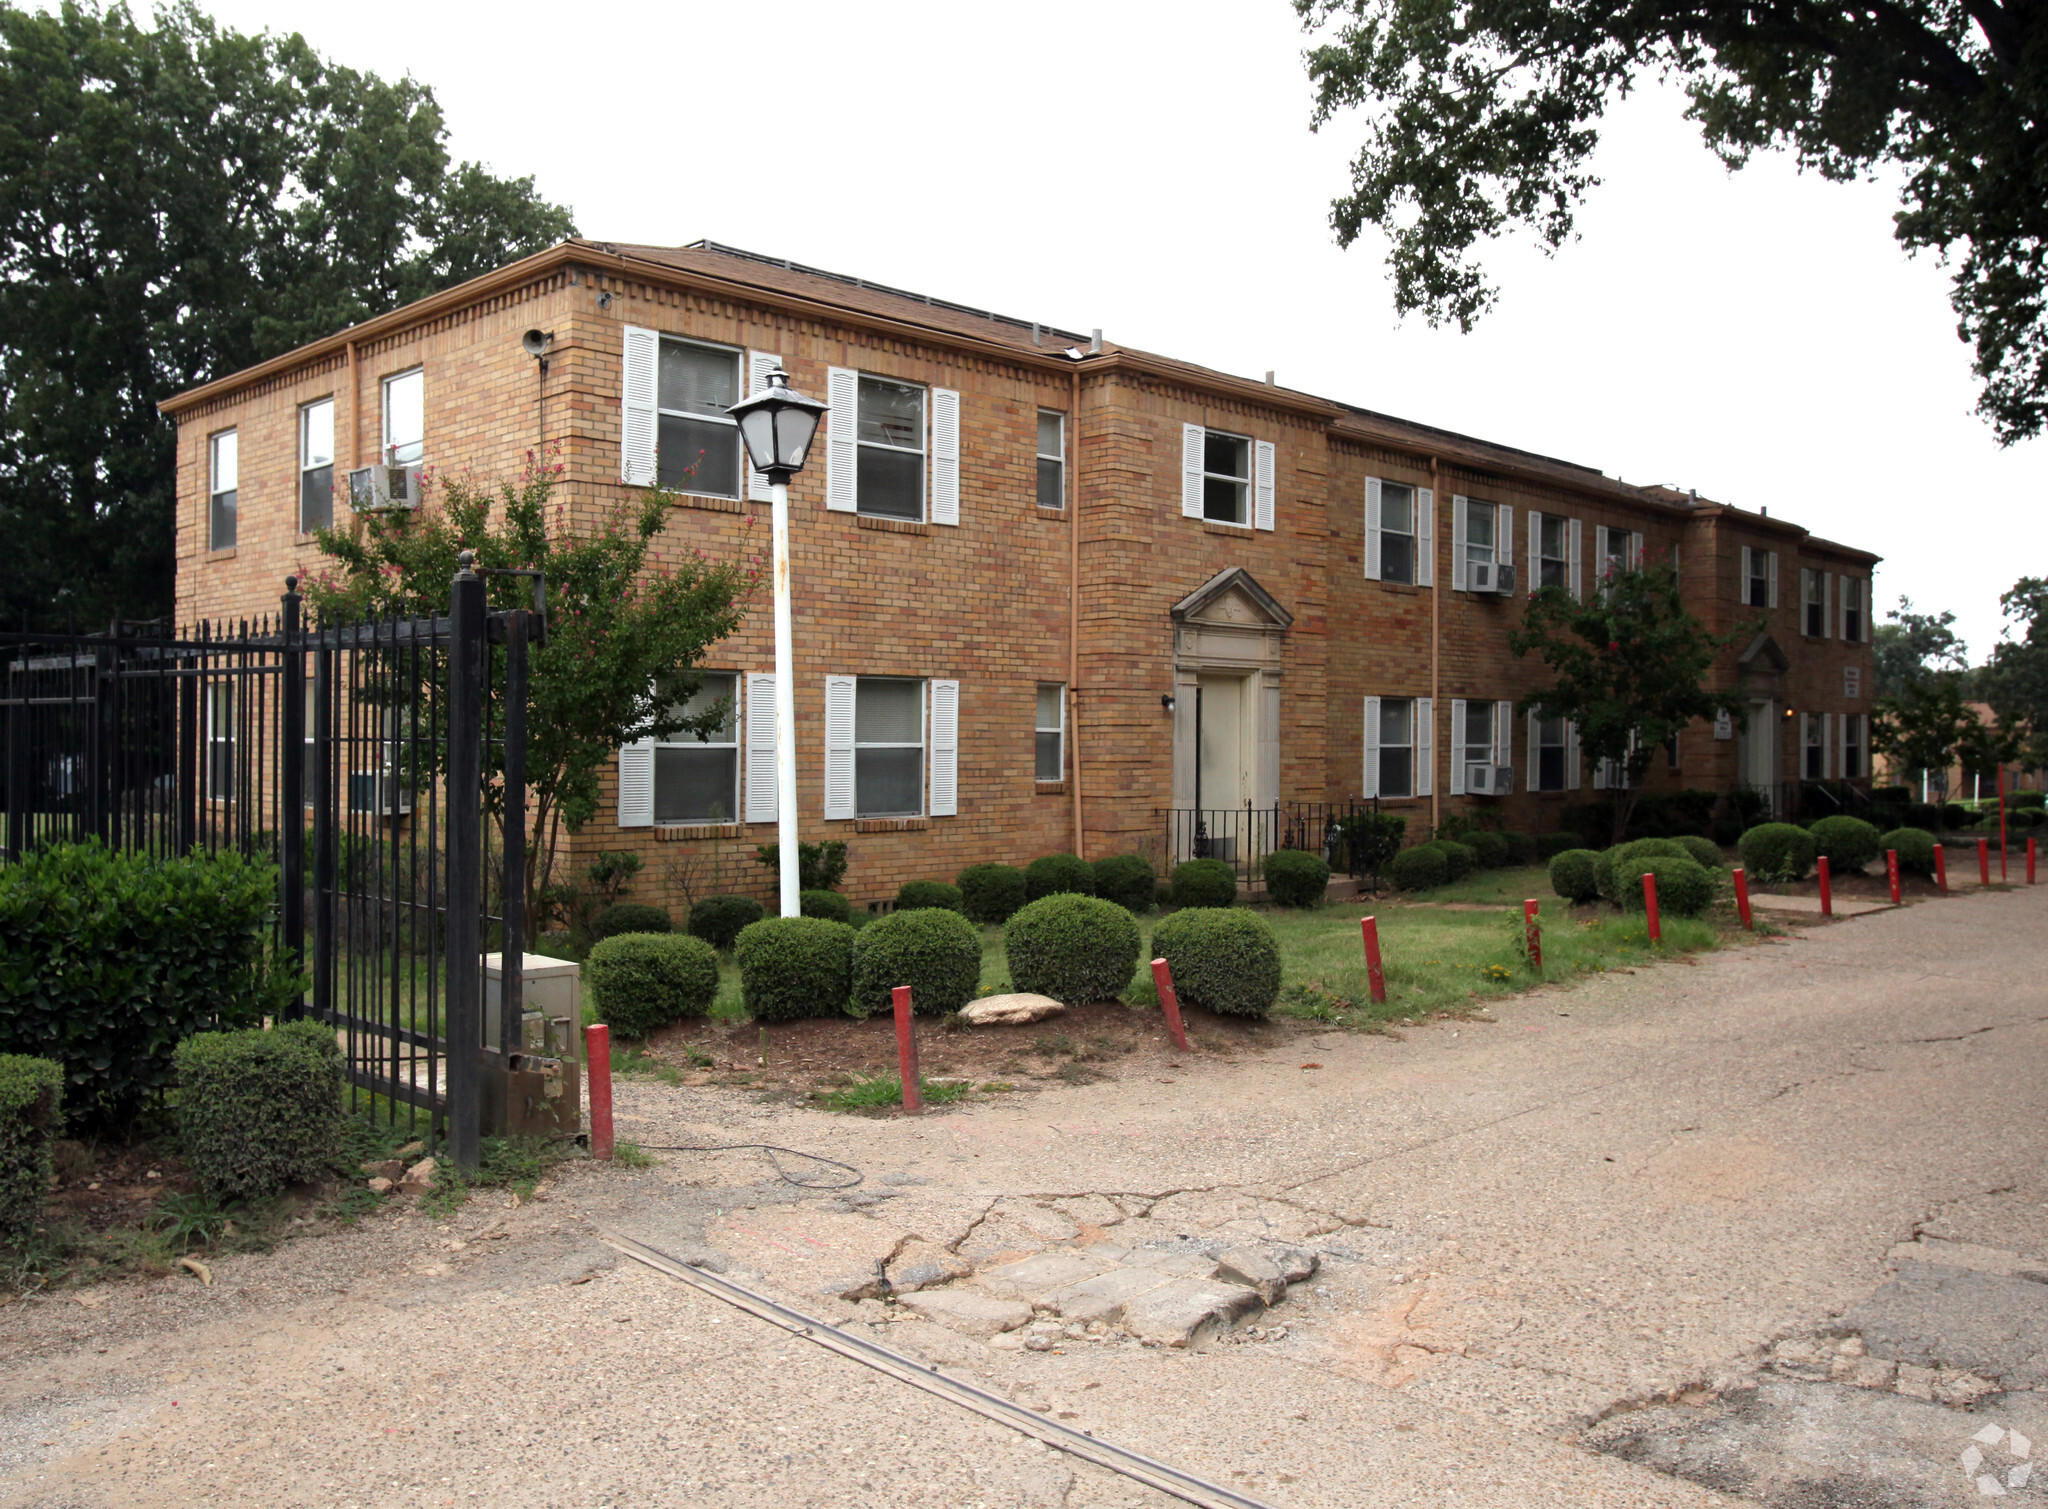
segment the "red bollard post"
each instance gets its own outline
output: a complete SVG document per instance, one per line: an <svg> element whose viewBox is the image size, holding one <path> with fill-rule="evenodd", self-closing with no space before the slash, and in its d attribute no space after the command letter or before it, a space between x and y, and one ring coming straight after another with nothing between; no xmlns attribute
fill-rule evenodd
<svg viewBox="0 0 2048 1509"><path fill-rule="evenodd" d="M1754 930L1754 923L1745 868L1737 866L1732 873L1738 912L1742 925L1745 929Z"/></svg>
<svg viewBox="0 0 2048 1509"><path fill-rule="evenodd" d="M922 1109L921 1082L919 1073L916 1040L913 1025L911 986L897 986L892 993L899 1058L899 1072L902 1090L902 1106L906 1114L920 1114Z"/></svg>
<svg viewBox="0 0 2048 1509"><path fill-rule="evenodd" d="M1945 846L1938 838L1934 848L1935 875L1938 891L1943 894L1947 894L1949 888L1946 876L1945 853Z"/></svg>
<svg viewBox="0 0 2048 1509"><path fill-rule="evenodd" d="M1980 884L1988 886L1990 882L1989 863L1989 843L1988 838L1980 838L1978 842L1980 877Z"/></svg>
<svg viewBox="0 0 2048 1509"><path fill-rule="evenodd" d="M595 1159L608 1162L614 1154L614 1133L610 1047L608 1026L600 1023L586 1027L587 1085L590 1127L590 1152Z"/></svg>
<svg viewBox="0 0 2048 1509"><path fill-rule="evenodd" d="M2026 852L2026 879L2028 885L2034 885L2036 880L2037 840L2030 836L2027 841Z"/></svg>
<svg viewBox="0 0 2048 1509"><path fill-rule="evenodd" d="M1886 851L1886 859L1891 903L1896 906L1902 904L1900 870L1898 855L1894 848Z"/></svg>
<svg viewBox="0 0 2048 1509"><path fill-rule="evenodd" d="M1647 918L1648 936L1651 943L1661 944L1661 927L1655 875L1646 871L1641 877Z"/></svg>
<svg viewBox="0 0 2048 1509"><path fill-rule="evenodd" d="M1832 897L1830 864L1827 856L1821 854L1817 861L1819 893L1822 916L1832 916Z"/></svg>
<svg viewBox="0 0 2048 1509"><path fill-rule="evenodd" d="M1542 967L1541 932L1539 917L1539 902L1535 899L1526 899L1524 905L1525 935L1528 957L1532 969L1540 971Z"/></svg>
<svg viewBox="0 0 2048 1509"><path fill-rule="evenodd" d="M1361 919L1362 936L1369 976L1370 996L1375 1003L1384 1004L1387 998L1383 966L1375 916L1369 915Z"/></svg>
<svg viewBox="0 0 2048 1509"><path fill-rule="evenodd" d="M1173 985L1170 966L1165 958L1155 958L1151 965L1158 993L1170 1033L1178 1049L1183 1052L1190 1051L1180 1011L1177 993Z"/></svg>

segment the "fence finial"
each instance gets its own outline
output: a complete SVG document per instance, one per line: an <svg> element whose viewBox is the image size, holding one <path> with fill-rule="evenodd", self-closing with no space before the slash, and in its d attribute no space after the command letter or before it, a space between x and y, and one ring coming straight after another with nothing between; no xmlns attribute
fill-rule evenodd
<svg viewBox="0 0 2048 1509"><path fill-rule="evenodd" d="M458 559L460 570L460 575L467 577L474 577L475 552L471 550L465 549L460 552Z"/></svg>

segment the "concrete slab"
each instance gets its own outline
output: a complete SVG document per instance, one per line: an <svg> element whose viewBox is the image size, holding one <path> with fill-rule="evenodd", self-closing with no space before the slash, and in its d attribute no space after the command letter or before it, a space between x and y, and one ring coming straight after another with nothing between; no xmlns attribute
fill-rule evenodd
<svg viewBox="0 0 2048 1509"><path fill-rule="evenodd" d="M2048 1283L1934 1264L1904 1262L1896 1278L1844 1312L1839 1328L1861 1334L1868 1354L1917 1367L1966 1371L2007 1389L2033 1389L2048 1385Z"/></svg>

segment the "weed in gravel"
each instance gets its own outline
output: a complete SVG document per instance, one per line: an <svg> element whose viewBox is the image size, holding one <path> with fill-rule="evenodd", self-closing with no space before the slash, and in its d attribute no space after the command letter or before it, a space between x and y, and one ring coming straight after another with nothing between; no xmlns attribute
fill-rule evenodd
<svg viewBox="0 0 2048 1509"><path fill-rule="evenodd" d="M814 1092L817 1104L826 1109L845 1112L872 1114L889 1110L902 1103L902 1080L892 1074L871 1077L848 1076L848 1082L843 1088L828 1092ZM949 1104L964 1099L972 1086L957 1080L934 1081L920 1078L920 1087L925 1104Z"/></svg>
<svg viewBox="0 0 2048 1509"><path fill-rule="evenodd" d="M643 1168L652 1166L656 1162L651 1155L637 1144L630 1142L615 1142L612 1161L617 1166L629 1168Z"/></svg>
<svg viewBox="0 0 2048 1509"><path fill-rule="evenodd" d="M210 1246L228 1230L243 1207L240 1200L231 1200L223 1204L203 1193L166 1193L158 1202L147 1223L150 1228L161 1234L175 1252L184 1253L196 1246Z"/></svg>

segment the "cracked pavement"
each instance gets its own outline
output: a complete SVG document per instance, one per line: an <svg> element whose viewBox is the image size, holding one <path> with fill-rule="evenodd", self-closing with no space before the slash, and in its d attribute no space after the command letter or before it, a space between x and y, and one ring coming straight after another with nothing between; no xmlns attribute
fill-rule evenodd
<svg viewBox="0 0 2048 1509"><path fill-rule="evenodd" d="M1277 1053L1220 1061L1159 1056L1121 1080L976 1103L918 1120L870 1121L757 1102L729 1089L622 1085L619 1135L649 1145L764 1141L849 1161L866 1175L855 1190L799 1189L754 1152L664 1153L646 1170L568 1168L519 1210L482 1197L449 1224L403 1214L217 1266L213 1290L182 1279L112 1285L98 1307L50 1298L0 1312L0 1507L321 1503L1137 1505L1169 1501L752 1320L612 1253L596 1237L612 1228L1084 1428L1277 1505L1946 1505L1981 1496L1961 1457L1982 1429L2048 1438L2039 1273L2048 1274L2043 897L2024 890L1911 906L1697 959L1517 996L1486 1022L1443 1022L1396 1039L1331 1032ZM1155 1268L1179 1284L1229 1288L1248 1264L1276 1301L1174 1334L1058 1312L1042 1276ZM1975 1444L1982 1470L2016 1471L2010 1434ZM1259 1260L1314 1259L1282 1296Z"/></svg>

